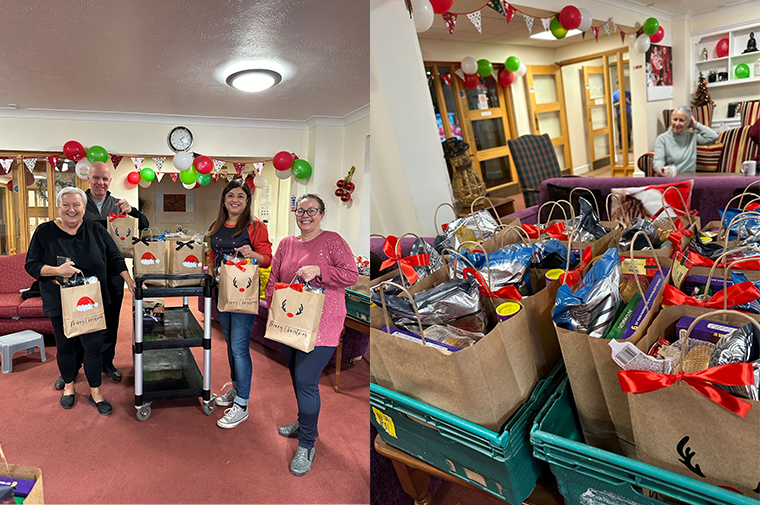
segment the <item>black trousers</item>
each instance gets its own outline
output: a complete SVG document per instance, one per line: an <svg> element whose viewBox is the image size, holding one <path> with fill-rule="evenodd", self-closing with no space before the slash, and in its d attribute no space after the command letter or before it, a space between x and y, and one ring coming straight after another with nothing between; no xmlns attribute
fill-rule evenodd
<svg viewBox="0 0 760 505"><path fill-rule="evenodd" d="M621 150L622 148L622 134L621 115L617 115L617 131L618 145ZM632 120L632 116L629 112L627 115L627 136L629 148L631 147L631 138Z"/></svg>
<svg viewBox="0 0 760 505"><path fill-rule="evenodd" d="M79 359L79 352L81 351L85 372L90 387L95 388L101 386L101 357L104 335L105 331L99 331L74 337L70 339L66 337L64 333L62 316L52 316L51 320L54 329L57 351L57 361L61 375L66 383L71 383L75 378L82 363Z"/></svg>
<svg viewBox="0 0 760 505"><path fill-rule="evenodd" d="M123 302L124 294L124 282L120 275L109 279L108 284L108 288L110 303L104 310L107 329L103 332L104 336L102 346L102 365L112 364L115 356L115 350L118 333L121 307ZM76 368L77 374L83 363L84 357L84 350L82 346L76 343Z"/></svg>

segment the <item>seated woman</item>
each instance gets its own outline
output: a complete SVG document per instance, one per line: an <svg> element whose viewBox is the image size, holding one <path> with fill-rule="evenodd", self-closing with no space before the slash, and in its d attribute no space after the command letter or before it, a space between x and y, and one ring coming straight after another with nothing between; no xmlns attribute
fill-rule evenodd
<svg viewBox="0 0 760 505"><path fill-rule="evenodd" d="M663 166L674 165L678 174L696 172L696 146L715 143L718 139L718 135L710 128L695 121L689 106L680 106L673 110L670 129L657 137L655 145L653 162L657 175L664 176Z"/></svg>

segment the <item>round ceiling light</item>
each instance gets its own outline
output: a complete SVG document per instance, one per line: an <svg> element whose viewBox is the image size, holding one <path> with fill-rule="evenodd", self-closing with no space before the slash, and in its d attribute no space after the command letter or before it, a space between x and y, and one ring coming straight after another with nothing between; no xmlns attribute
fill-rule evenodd
<svg viewBox="0 0 760 505"><path fill-rule="evenodd" d="M250 69L232 73L227 77L226 82L230 86L245 92L257 92L265 90L277 84L282 80L282 76L275 71L263 69Z"/></svg>

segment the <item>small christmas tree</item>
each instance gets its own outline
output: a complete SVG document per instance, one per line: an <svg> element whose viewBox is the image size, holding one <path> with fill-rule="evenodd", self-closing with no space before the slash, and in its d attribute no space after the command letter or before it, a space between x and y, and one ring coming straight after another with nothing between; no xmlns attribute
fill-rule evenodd
<svg viewBox="0 0 760 505"><path fill-rule="evenodd" d="M697 107L702 106L709 105L713 103L710 96L707 88L706 81L701 71L700 73L694 99L692 102L692 106Z"/></svg>

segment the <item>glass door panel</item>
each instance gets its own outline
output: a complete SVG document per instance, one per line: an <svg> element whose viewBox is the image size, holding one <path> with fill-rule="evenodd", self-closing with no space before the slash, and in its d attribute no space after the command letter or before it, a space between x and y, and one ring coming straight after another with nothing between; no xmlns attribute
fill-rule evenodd
<svg viewBox="0 0 760 505"><path fill-rule="evenodd" d="M445 106L448 115L451 132L451 136L462 139L462 132L459 117L457 110L455 97L451 82L452 76L448 66L438 66L437 70L439 77L440 87L444 98ZM453 78L459 78L455 76Z"/></svg>
<svg viewBox="0 0 760 505"><path fill-rule="evenodd" d="M552 75L534 75L534 84L536 103L539 104L548 104L558 102L557 94L557 90L555 77Z"/></svg>
<svg viewBox="0 0 760 505"><path fill-rule="evenodd" d="M604 80L604 76L602 72L596 73L590 73L588 76L588 84L589 98L593 100L596 99L605 97ZM599 70L603 70L603 67L592 67L595 68L599 68Z"/></svg>
<svg viewBox="0 0 760 505"><path fill-rule="evenodd" d="M502 118L495 118L491 119L473 120L472 125L473 132L475 139L476 146L478 150L486 150L506 146L506 141L504 127Z"/></svg>
<svg viewBox="0 0 760 505"><path fill-rule="evenodd" d="M604 166L603 162L595 166L595 162L609 157L609 142L610 122L609 101L607 97L607 83L603 66L583 66L583 74L585 93L586 137L588 142L589 156L588 160L590 170ZM601 138L607 138L607 141L602 141Z"/></svg>
<svg viewBox="0 0 760 505"><path fill-rule="evenodd" d="M607 110L606 105L594 105L590 107L591 113L591 120L592 130L597 130L607 128Z"/></svg>
<svg viewBox="0 0 760 505"><path fill-rule="evenodd" d="M539 129L542 134L548 134L553 139L562 137L562 131L561 116L559 111L551 111L553 112L537 113Z"/></svg>
<svg viewBox="0 0 760 505"><path fill-rule="evenodd" d="M479 85L473 89L466 89L466 95L469 111L485 110L497 108L501 107L498 93L496 80L491 76L486 77L481 77Z"/></svg>
<svg viewBox="0 0 760 505"><path fill-rule="evenodd" d="M572 169L569 139L567 132L567 122L561 74L559 67L555 66L528 66L526 76L529 93L533 133L538 135L547 134L551 137L552 143L563 155L557 159L563 169L568 168Z"/></svg>
<svg viewBox="0 0 760 505"><path fill-rule="evenodd" d="M509 156L501 156L501 157L480 161L482 176L487 187L495 187L512 182L511 168L510 167Z"/></svg>
<svg viewBox="0 0 760 505"><path fill-rule="evenodd" d="M599 159L610 155L609 137L607 133L593 137L593 145L594 151L596 155Z"/></svg>

